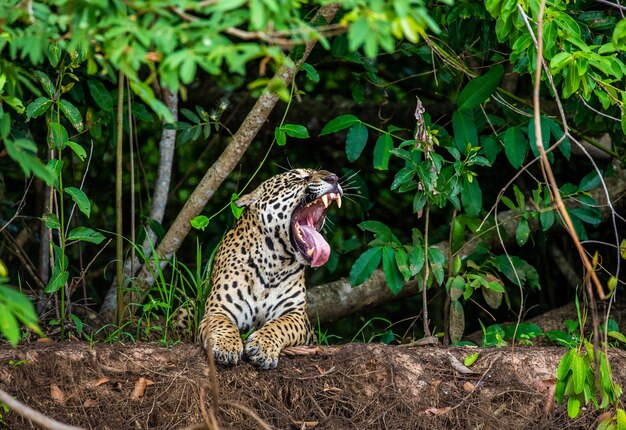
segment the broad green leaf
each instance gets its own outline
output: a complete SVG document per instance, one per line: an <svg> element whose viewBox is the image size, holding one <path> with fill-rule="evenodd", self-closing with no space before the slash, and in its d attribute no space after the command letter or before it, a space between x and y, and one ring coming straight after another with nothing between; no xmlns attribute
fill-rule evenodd
<svg viewBox="0 0 626 430"><path fill-rule="evenodd" d="M357 286L369 279L380 263L382 255L382 249L379 247L369 249L359 256L353 265L350 272L349 278L352 286Z"/></svg>
<svg viewBox="0 0 626 430"><path fill-rule="evenodd" d="M617 408L616 416L617 426L617 430L625 430L626 428L626 412L621 408ZM622 20L622 22L626 21L626 20Z"/></svg>
<svg viewBox="0 0 626 430"><path fill-rule="evenodd" d="M66 145L71 148L74 153L79 157L81 161L85 160L87 156L87 154L84 148L79 144L75 142L71 141L66 141Z"/></svg>
<svg viewBox="0 0 626 430"><path fill-rule="evenodd" d="M93 78L87 80L89 90L92 97L96 103L103 111L107 112L111 112L114 106L114 102L113 98L110 93L106 88L104 84L100 80Z"/></svg>
<svg viewBox="0 0 626 430"><path fill-rule="evenodd" d="M53 270L51 278L49 282L44 291L47 293L53 293L57 291L65 285L69 277L69 272L60 270L60 268L55 266Z"/></svg>
<svg viewBox="0 0 626 430"><path fill-rule="evenodd" d="M469 110L479 106L491 96L497 88L503 76L504 72L503 66L498 64L498 65L491 67L487 73L470 81L461 92L457 100L458 110Z"/></svg>
<svg viewBox="0 0 626 430"><path fill-rule="evenodd" d="M413 213L417 213L422 210L425 205L427 201L427 193L424 191L417 191L414 198L413 203Z"/></svg>
<svg viewBox="0 0 626 430"><path fill-rule="evenodd" d="M84 124L83 125L83 120L82 116L77 108L70 102L66 100L59 100L59 106L61 110L72 125L78 132L82 132Z"/></svg>
<svg viewBox="0 0 626 430"><path fill-rule="evenodd" d="M387 242L391 242L394 236L390 228L385 224L381 222L373 220L367 220L369 221L364 221L358 224L359 228L364 231L368 231L374 233L378 239Z"/></svg>
<svg viewBox="0 0 626 430"><path fill-rule="evenodd" d="M477 216L480 212L482 208L482 191L476 179L471 182L464 180L463 183L463 190L461 196L461 200L466 213L471 216Z"/></svg>
<svg viewBox="0 0 626 430"><path fill-rule="evenodd" d="M69 233L67 239L69 241L75 240L97 244L101 243L105 238L101 233L97 232L90 228L80 226L72 229Z"/></svg>
<svg viewBox="0 0 626 430"><path fill-rule="evenodd" d="M300 67L300 69L305 71L306 75L307 78L311 81L315 83L319 82L320 78L319 74L317 71L311 64L307 63L303 63Z"/></svg>
<svg viewBox="0 0 626 430"><path fill-rule="evenodd" d="M572 349L566 353L560 361L558 366L556 375L558 380L564 380L571 368L572 358L576 354L576 350Z"/></svg>
<svg viewBox="0 0 626 430"><path fill-rule="evenodd" d="M470 366L479 358L480 354L479 352L471 354L465 358L463 362L465 366L469 367Z"/></svg>
<svg viewBox="0 0 626 430"><path fill-rule="evenodd" d="M540 118L540 122L541 136L544 149L548 149L550 142L550 124L547 117L542 115ZM534 120L530 119L528 125L528 135L530 148L534 155L537 156L539 155L539 151L536 145L536 140L534 124Z"/></svg>
<svg viewBox="0 0 626 430"><path fill-rule="evenodd" d="M528 146L527 142L522 132L516 127L510 127L505 131L503 138L505 146L505 154L511 165L516 169L520 167L526 158Z"/></svg>
<svg viewBox="0 0 626 430"><path fill-rule="evenodd" d="M295 138L301 139L305 139L310 137L307 129L305 126L296 124L285 124L279 128L284 131L288 136Z"/></svg>
<svg viewBox="0 0 626 430"><path fill-rule="evenodd" d="M34 72L38 79L42 85L42 87L46 93L49 97L51 99L55 97L56 91L54 85L52 81L44 72L37 70Z"/></svg>
<svg viewBox="0 0 626 430"><path fill-rule="evenodd" d="M580 191L591 191L601 184L601 179L596 170L593 170L588 174L580 181L579 188Z"/></svg>
<svg viewBox="0 0 626 430"><path fill-rule="evenodd" d="M37 147L34 142L28 139L21 138L13 141L8 139L4 141L7 152L10 157L20 165L20 167L26 176L33 174L51 186L57 181L53 171L37 157Z"/></svg>
<svg viewBox="0 0 626 430"><path fill-rule="evenodd" d="M579 354L575 353L572 358L571 365L574 393L579 394L583 392L584 385L585 381L586 369L586 364L583 357Z"/></svg>
<svg viewBox="0 0 626 430"><path fill-rule="evenodd" d="M91 204L88 198L85 193L81 190L77 188L73 187L67 187L64 191L71 196L72 200L76 203L80 211L88 217L90 216Z"/></svg>
<svg viewBox="0 0 626 430"><path fill-rule="evenodd" d="M428 256L429 262L432 272L437 284L441 285L443 281L444 277L444 272L443 265L445 261L445 255L438 249L431 246L428 250Z"/></svg>
<svg viewBox="0 0 626 430"><path fill-rule="evenodd" d="M377 140L374 149L373 165L375 169L382 170L388 170L388 166L391 155L391 151L394 147L392 137L387 133L383 133Z"/></svg>
<svg viewBox="0 0 626 430"><path fill-rule="evenodd" d="M33 118L37 118L43 114L49 109L52 104L52 100L46 97L39 97L29 104L26 109L26 115L27 121Z"/></svg>
<svg viewBox="0 0 626 430"><path fill-rule="evenodd" d="M405 281L407 281L411 278L412 274L410 268L409 257L406 251L402 248L398 248L395 252L395 258L397 266Z"/></svg>
<svg viewBox="0 0 626 430"><path fill-rule="evenodd" d="M608 331L607 334L608 336L613 338L623 343L626 343L626 336L620 332L618 331Z"/></svg>
<svg viewBox="0 0 626 430"><path fill-rule="evenodd" d="M48 213L43 216L42 220L43 220L46 227L52 229L60 229L61 226L58 218L55 214L51 213Z"/></svg>
<svg viewBox="0 0 626 430"><path fill-rule="evenodd" d="M465 290L465 286L466 284L465 280L462 276L458 275L450 279L449 290L450 299L455 301L462 297Z"/></svg>
<svg viewBox="0 0 626 430"><path fill-rule="evenodd" d="M350 114L346 114L337 117L330 121L325 125L320 133L320 136L332 133L348 128L357 123L360 123L360 120L355 116Z"/></svg>
<svg viewBox="0 0 626 430"><path fill-rule="evenodd" d="M276 142L279 146L283 146L286 145L286 135L285 131L280 128L276 128L275 131L275 136Z"/></svg>
<svg viewBox="0 0 626 430"><path fill-rule="evenodd" d="M454 139L457 149L465 155L467 146L469 144L473 147L478 146L479 141L476 127L474 120L473 112L470 110L464 110L462 111L458 110L453 113L452 122L454 135Z"/></svg>
<svg viewBox="0 0 626 430"><path fill-rule="evenodd" d="M424 248L421 246L414 246L409 256L410 269L412 276L416 276L422 269L424 265L425 258L424 257Z"/></svg>
<svg viewBox="0 0 626 430"><path fill-rule="evenodd" d="M22 114L25 110L21 99L18 98L13 96L3 95L4 96L0 96L0 99L6 103L14 109L17 113ZM7 116L9 115L4 115Z"/></svg>
<svg viewBox="0 0 626 430"><path fill-rule="evenodd" d="M17 344L19 339L19 329L17 321L14 316L11 310L4 304L0 302L0 332L6 337L9 342L14 348Z"/></svg>
<svg viewBox="0 0 626 430"><path fill-rule="evenodd" d="M404 282L402 275L398 269L395 257L395 253L392 247L388 246L384 247L383 246L382 255L383 270L388 286L394 295L398 294L402 288Z"/></svg>
<svg viewBox="0 0 626 430"><path fill-rule="evenodd" d="M412 180L416 173L415 168L404 167L398 171L395 176L390 188L392 191L397 189L401 186Z"/></svg>
<svg viewBox="0 0 626 430"><path fill-rule="evenodd" d="M47 140L48 144L51 148L55 148L61 150L65 148L65 146L69 139L68 133L65 127L61 124L57 122L50 122L48 125L48 133Z"/></svg>
<svg viewBox="0 0 626 430"><path fill-rule="evenodd" d="M194 124L199 124L202 122L196 113L190 110L185 108L180 108L180 113L184 116L190 121Z"/></svg>
<svg viewBox="0 0 626 430"><path fill-rule="evenodd" d="M568 413L568 416L572 419L577 417L580 411L580 401L577 397L571 396L568 399L567 409Z"/></svg>
<svg viewBox="0 0 626 430"><path fill-rule="evenodd" d="M356 161L360 156L367 142L368 138L368 131L366 126L363 123L359 122L350 127L347 135L346 142L346 151L347 159L351 162Z"/></svg>
<svg viewBox="0 0 626 430"><path fill-rule="evenodd" d="M196 229L204 231L205 229L209 224L209 218L203 215L202 215L192 218L190 222L192 227Z"/></svg>
<svg viewBox="0 0 626 430"><path fill-rule="evenodd" d="M530 232L528 221L526 218L520 218L516 231L516 240L519 246L523 246L529 238Z"/></svg>
<svg viewBox="0 0 626 430"><path fill-rule="evenodd" d="M245 207L241 207L236 204L236 200L238 200L240 196L236 193L232 193L231 198L230 205L233 216L238 220L245 209Z"/></svg>
<svg viewBox="0 0 626 430"><path fill-rule="evenodd" d="M155 97L154 93L150 87L145 83L130 79L129 80L130 86L134 93L138 95L164 122L173 124L174 120L172 113L166 105L162 101Z"/></svg>

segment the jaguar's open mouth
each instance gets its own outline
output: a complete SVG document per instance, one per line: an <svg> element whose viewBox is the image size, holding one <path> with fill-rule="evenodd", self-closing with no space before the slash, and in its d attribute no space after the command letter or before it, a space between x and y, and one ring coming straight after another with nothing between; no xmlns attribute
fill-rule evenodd
<svg viewBox="0 0 626 430"><path fill-rule="evenodd" d="M321 196L310 202L296 209L292 217L291 225L292 227L292 237L296 247L305 259L310 262L311 266L318 267L326 263L330 254L330 246L319 232L323 226L326 213L333 201L337 202L338 207L341 207L341 193L330 192Z"/></svg>

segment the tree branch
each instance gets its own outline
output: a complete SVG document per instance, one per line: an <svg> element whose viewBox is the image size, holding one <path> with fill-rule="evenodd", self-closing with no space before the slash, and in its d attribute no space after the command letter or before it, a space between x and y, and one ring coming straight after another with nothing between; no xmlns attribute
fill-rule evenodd
<svg viewBox="0 0 626 430"><path fill-rule="evenodd" d="M65 424L55 420L35 410L15 399L3 390L0 390L0 403L2 403L20 415L32 421L45 429L56 430L84 430L80 427L77 427Z"/></svg>

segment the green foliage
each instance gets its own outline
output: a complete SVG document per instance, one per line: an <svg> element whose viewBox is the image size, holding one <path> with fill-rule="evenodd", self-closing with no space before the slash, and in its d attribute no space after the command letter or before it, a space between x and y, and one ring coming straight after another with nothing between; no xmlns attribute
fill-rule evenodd
<svg viewBox="0 0 626 430"><path fill-rule="evenodd" d="M15 347L20 339L20 325L24 326L28 329L41 334L38 324L38 318L32 303L23 295L8 285L8 279L4 277L0 277L0 334L4 335L11 345Z"/></svg>

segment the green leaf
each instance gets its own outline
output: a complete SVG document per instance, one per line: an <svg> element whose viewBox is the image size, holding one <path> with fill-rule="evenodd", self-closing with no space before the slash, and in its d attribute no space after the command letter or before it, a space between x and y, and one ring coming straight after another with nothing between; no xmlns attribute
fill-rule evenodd
<svg viewBox="0 0 626 430"><path fill-rule="evenodd" d="M393 191L397 189L401 186L408 182L415 176L416 172L414 168L408 167L404 167L398 171L395 176L390 189Z"/></svg>
<svg viewBox="0 0 626 430"><path fill-rule="evenodd" d="M77 240L97 244L101 243L105 238L101 233L97 232L90 228L80 226L72 229L69 233L67 239L69 241Z"/></svg>
<svg viewBox="0 0 626 430"><path fill-rule="evenodd" d="M69 139L68 133L64 126L57 122L50 122L48 125L48 132L47 141L49 146L60 150L64 149L66 144Z"/></svg>
<svg viewBox="0 0 626 430"><path fill-rule="evenodd" d="M44 97L39 97L29 104L26 109L27 121L32 118L36 118L40 116L46 112L52 104L52 100L48 98Z"/></svg>
<svg viewBox="0 0 626 430"><path fill-rule="evenodd" d="M428 250L428 256L429 262L432 272L437 284L441 285L444 278L444 274L443 265L445 261L445 255L438 249L431 246Z"/></svg>
<svg viewBox="0 0 626 430"><path fill-rule="evenodd" d="M359 122L350 127L347 135L346 142L346 151L347 159L351 162L356 161L360 156L367 142L368 138L368 131L366 126L363 123Z"/></svg>
<svg viewBox="0 0 626 430"><path fill-rule="evenodd" d="M530 230L527 218L520 218L516 231L516 240L519 246L523 246L528 240L530 234Z"/></svg>
<svg viewBox="0 0 626 430"><path fill-rule="evenodd" d="M38 79L42 85L42 87L51 100L55 96L56 92L54 85L51 80L44 72L37 70L34 72Z"/></svg>
<svg viewBox="0 0 626 430"><path fill-rule="evenodd" d="M373 220L367 220L369 221L364 221L358 224L359 228L364 231L369 231L375 234L377 238L383 241L387 242L391 242L394 236L390 228L385 224L381 222Z"/></svg>
<svg viewBox="0 0 626 430"><path fill-rule="evenodd" d="M521 131L516 127L510 127L505 131L503 138L505 146L505 154L511 165L516 169L517 169L521 166L525 159L527 154L528 145Z"/></svg>
<svg viewBox="0 0 626 430"><path fill-rule="evenodd" d="M198 116L192 111L188 109L184 108L180 108L180 113L184 116L190 121L195 124L199 124L202 122Z"/></svg>
<svg viewBox="0 0 626 430"><path fill-rule="evenodd" d="M61 226L58 218L55 214L51 213L48 213L43 216L42 220L43 220L46 227L52 229L60 229Z"/></svg>
<svg viewBox="0 0 626 430"><path fill-rule="evenodd" d="M82 116L77 108L70 102L66 100L59 100L59 106L61 110L72 125L78 132L82 132L84 124L83 125L83 120Z"/></svg>
<svg viewBox="0 0 626 430"><path fill-rule="evenodd" d="M163 102L156 98L151 88L145 83L129 79L130 86L134 93L138 95L165 123L173 123L174 119L172 114L168 107Z"/></svg>
<svg viewBox="0 0 626 430"><path fill-rule="evenodd" d="M583 392L584 385L585 381L586 369L586 365L583 357L579 354L575 353L572 358L571 365L574 393L579 394Z"/></svg>
<svg viewBox="0 0 626 430"><path fill-rule="evenodd" d="M232 212L234 217L238 220L245 209L245 207L241 207L237 206L236 201L240 196L236 193L232 193L231 197L230 206Z"/></svg>
<svg viewBox="0 0 626 430"><path fill-rule="evenodd" d="M425 258L424 257L424 248L421 246L414 246L409 256L410 269L412 276L416 276L422 269L424 265Z"/></svg>
<svg viewBox="0 0 626 430"><path fill-rule="evenodd" d="M395 258L397 266L405 281L407 281L411 278L412 274L410 268L409 257L406 251L402 248L398 248L395 252Z"/></svg>
<svg viewBox="0 0 626 430"><path fill-rule="evenodd" d="M382 250L379 246L368 250L361 254L352 266L349 277L352 286L357 286L369 279L380 263L382 255Z"/></svg>
<svg viewBox="0 0 626 430"><path fill-rule="evenodd" d="M315 83L319 82L320 78L319 74L317 71L311 64L307 63L303 63L300 67L300 69L305 71L306 75L307 78L311 81Z"/></svg>
<svg viewBox="0 0 626 430"><path fill-rule="evenodd" d="M113 98L110 93L106 88L104 84L100 80L93 78L89 78L87 82L90 93L92 97L96 103L103 111L107 112L111 112L114 106L114 102Z"/></svg>
<svg viewBox="0 0 626 430"><path fill-rule="evenodd" d="M476 352L478 353L474 353L466 357L463 362L465 366L469 367L470 366L479 358L480 354L480 353Z"/></svg>
<svg viewBox="0 0 626 430"><path fill-rule="evenodd" d="M32 173L39 178L51 186L57 181L53 171L48 166L43 164L41 160L37 156L37 146L31 140L22 138L23 139L9 140L5 140L4 143L9 156L20 165L20 167L26 176L28 176Z"/></svg>
<svg viewBox="0 0 626 430"><path fill-rule="evenodd" d="M478 107L492 95L497 88L504 74L504 69L502 65L498 64L490 68L490 70L485 74L470 81L461 92L457 100L458 110L469 110Z"/></svg>
<svg viewBox="0 0 626 430"><path fill-rule="evenodd" d="M77 188L73 187L67 187L64 191L71 196L72 200L76 203L80 211L84 214L89 218L90 216L91 204L88 198L85 193L81 190Z"/></svg>
<svg viewBox="0 0 626 430"><path fill-rule="evenodd" d="M608 336L613 338L623 343L626 343L626 336L620 332L618 331L608 331L607 334Z"/></svg>
<svg viewBox="0 0 626 430"><path fill-rule="evenodd" d="M201 215L195 217L191 219L190 223L192 227L199 230L204 231L205 229L209 224L209 218L203 215Z"/></svg>
<svg viewBox="0 0 626 430"><path fill-rule="evenodd" d="M572 419L577 417L580 411L580 401L577 397L571 396L568 399L567 409L568 413L568 416Z"/></svg>
<svg viewBox="0 0 626 430"><path fill-rule="evenodd" d="M451 300L455 301L462 297L465 290L466 283L464 278L459 275L449 279L449 294Z"/></svg>
<svg viewBox="0 0 626 430"><path fill-rule="evenodd" d="M14 316L11 310L4 304L0 302L0 332L6 337L9 342L14 348L17 344L19 339L19 329L17 321Z"/></svg>
<svg viewBox="0 0 626 430"><path fill-rule="evenodd" d="M62 270L56 265L53 270L51 278L44 290L47 293L53 293L57 291L65 285L69 277L69 272Z"/></svg>
<svg viewBox="0 0 626 430"><path fill-rule="evenodd" d="M394 295L398 294L402 288L404 281L396 263L395 257L395 253L392 247L388 246L383 248L382 253L383 270L388 286Z"/></svg>
<svg viewBox="0 0 626 430"><path fill-rule="evenodd" d="M542 115L540 119L541 136L544 149L548 149L550 141L550 127L549 118ZM528 125L528 132L529 144L532 151L535 156L539 156L539 151L536 145L536 140L534 124L534 120L530 119Z"/></svg>
<svg viewBox="0 0 626 430"><path fill-rule="evenodd" d="M465 154L468 143L473 147L478 146L478 136L473 114L472 110L458 110L453 113L452 121L454 136L454 140L457 148L461 153Z"/></svg>
<svg viewBox="0 0 626 430"><path fill-rule="evenodd" d="M594 189L599 186L601 182L601 178L596 170L593 170L583 178L580 182L579 186L579 190L585 192L590 191Z"/></svg>
<svg viewBox="0 0 626 430"><path fill-rule="evenodd" d="M332 133L348 128L357 123L360 123L360 120L355 116L350 114L346 114L335 118L327 123L320 132L320 136Z"/></svg>
<svg viewBox="0 0 626 430"><path fill-rule="evenodd" d="M463 189L461 197L461 200L466 213L471 216L477 216L480 212L482 208L482 191L479 185L477 180L475 178L470 182L464 179L463 184Z"/></svg>
<svg viewBox="0 0 626 430"><path fill-rule="evenodd" d="M84 148L79 144L75 142L71 141L66 141L66 145L71 148L74 153L79 157L81 161L85 160L87 156L87 154Z"/></svg>
<svg viewBox="0 0 626 430"><path fill-rule="evenodd" d="M394 147L392 138L389 133L385 133L380 135L376 142L374 149L373 165L375 169L380 170L388 170L388 166L392 151Z"/></svg>
<svg viewBox="0 0 626 430"><path fill-rule="evenodd" d="M296 124L285 124L279 128L284 131L288 136L295 138L301 139L305 139L310 137L307 129L305 126Z"/></svg>
<svg viewBox="0 0 626 430"><path fill-rule="evenodd" d="M285 131L280 128L276 128L275 131L275 137L276 141L279 146L283 146L286 145L286 135Z"/></svg>

